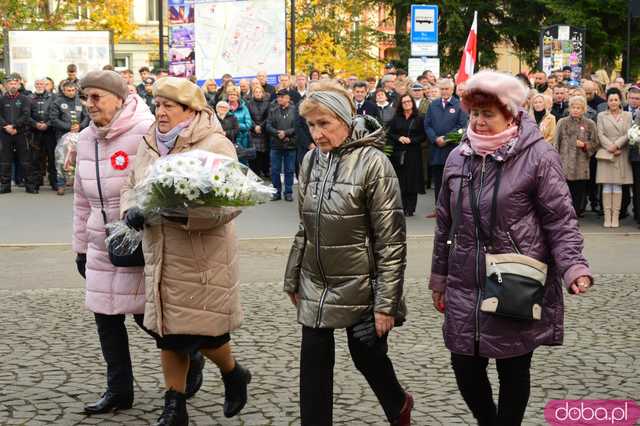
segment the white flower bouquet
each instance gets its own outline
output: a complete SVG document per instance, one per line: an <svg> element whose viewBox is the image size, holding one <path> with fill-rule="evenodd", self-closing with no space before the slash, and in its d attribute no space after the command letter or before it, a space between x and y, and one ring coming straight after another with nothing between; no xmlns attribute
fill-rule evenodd
<svg viewBox="0 0 640 426"><path fill-rule="evenodd" d="M637 124L633 124L628 131L629 145L633 146L637 145L640 140L640 126Z"/></svg>
<svg viewBox="0 0 640 426"><path fill-rule="evenodd" d="M178 216L217 217L223 208L228 215L229 210L238 210L243 207L251 206L268 201L275 192L273 187L264 185L261 180L248 167L229 157L201 150L196 150L188 152L168 155L157 160L152 166L146 177L135 189L138 204L148 218L156 216Z"/></svg>

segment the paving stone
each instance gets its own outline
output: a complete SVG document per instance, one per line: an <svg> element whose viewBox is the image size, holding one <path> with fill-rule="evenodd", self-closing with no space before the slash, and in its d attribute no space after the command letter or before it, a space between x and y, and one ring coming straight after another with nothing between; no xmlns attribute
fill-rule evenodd
<svg viewBox="0 0 640 426"><path fill-rule="evenodd" d="M0 325L0 425L146 425L154 423L162 409L163 384L158 353L154 343L131 319L127 320L135 379L135 401L133 409L114 414L87 417L82 412L83 405L96 400L106 388L105 367L100 350L93 315L85 310L83 291L76 289L1 291ZM631 324L639 324L640 275L609 275L597 277L597 286L585 297L566 297L565 346L537 349L533 359L531 397L523 425L544 425L543 408L550 399L632 399L640 394L640 336ZM249 389L250 399L242 413L233 419L223 418L224 391L218 369L209 361L205 368L205 380L201 391L187 403L192 425L233 425L282 426L299 425L298 378L300 327L295 321L294 309L281 291L281 283L246 283L241 286L245 323L232 337L233 350L239 361L252 370L253 380ZM457 389L450 365L449 354L442 342L441 325L442 317L431 308L430 296L422 282L410 281L406 285L410 314L406 325L392 331L389 340L389 353L400 381L415 397L414 426L475 424ZM386 425L382 409L363 378L356 370L349 356L344 331L337 331L334 389L334 425ZM489 376L497 396L497 377L493 361L489 368Z"/></svg>

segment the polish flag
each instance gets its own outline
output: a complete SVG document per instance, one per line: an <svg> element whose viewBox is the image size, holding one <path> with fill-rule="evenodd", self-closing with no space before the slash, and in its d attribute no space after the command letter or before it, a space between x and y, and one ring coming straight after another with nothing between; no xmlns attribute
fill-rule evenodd
<svg viewBox="0 0 640 426"><path fill-rule="evenodd" d="M473 75L477 56L477 10L474 14L474 18L472 26L468 36L462 56L459 70L456 79L456 86L466 81Z"/></svg>

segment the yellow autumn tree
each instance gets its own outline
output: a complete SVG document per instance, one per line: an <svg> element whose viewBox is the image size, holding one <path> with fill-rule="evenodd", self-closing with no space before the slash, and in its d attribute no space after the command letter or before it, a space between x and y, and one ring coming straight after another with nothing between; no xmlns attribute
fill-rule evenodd
<svg viewBox="0 0 640 426"><path fill-rule="evenodd" d="M374 47L378 40L376 30L360 24L362 15L366 13L367 3L362 0L346 0L339 2L331 0L298 0L296 10L296 69L307 71L314 69L327 71L336 76L344 77L354 75L363 78L369 75L375 75L380 71L381 61L374 55Z"/></svg>
<svg viewBox="0 0 640 426"><path fill-rule="evenodd" d="M135 33L138 26L131 20L131 10L133 6L133 0L76 0L79 6L87 8L87 12L86 16L82 16L76 26L81 30L111 30L113 34L114 43L119 43L121 39L134 40L136 37Z"/></svg>

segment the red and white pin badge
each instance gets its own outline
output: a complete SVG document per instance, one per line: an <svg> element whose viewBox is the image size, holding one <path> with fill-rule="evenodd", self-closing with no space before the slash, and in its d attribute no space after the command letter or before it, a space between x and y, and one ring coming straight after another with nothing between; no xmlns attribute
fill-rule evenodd
<svg viewBox="0 0 640 426"><path fill-rule="evenodd" d="M129 158L126 152L122 151L117 151L110 157L112 167L116 170L125 170L128 166L129 162Z"/></svg>

